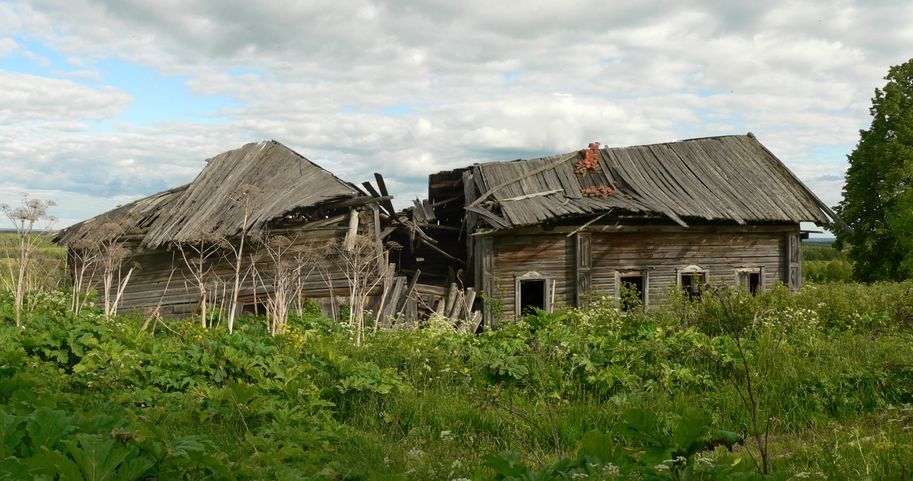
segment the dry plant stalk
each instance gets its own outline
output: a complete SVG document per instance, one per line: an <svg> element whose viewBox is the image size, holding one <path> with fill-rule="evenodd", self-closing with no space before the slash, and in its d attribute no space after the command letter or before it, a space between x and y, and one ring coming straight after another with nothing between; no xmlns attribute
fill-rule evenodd
<svg viewBox="0 0 913 481"><path fill-rule="evenodd" d="M240 226L237 246L229 239L223 238L221 244L231 252L234 265L234 277L233 288L231 292L231 301L228 307L227 325L229 333L233 332L234 323L238 309L238 298L242 282L246 279L249 269L242 274L242 267L249 220L253 210L254 201L262 191L259 187L249 184L243 184L232 194L232 200L243 208L242 222Z"/></svg>
<svg viewBox="0 0 913 481"><path fill-rule="evenodd" d="M14 254L7 256L16 261L7 263L7 268L8 279L3 280L6 287L13 292L14 298L15 322L18 327L22 327L22 310L29 281L29 274L35 253L43 238L43 234L50 231L56 218L48 214L48 210L56 204L52 201L44 201L37 199L32 199L25 195L20 207L14 208L6 204L0 204L0 209L15 228Z"/></svg>
<svg viewBox="0 0 913 481"><path fill-rule="evenodd" d="M282 235L266 237L262 244L264 250L267 254L270 262L269 285L260 278L261 283L266 293L266 314L269 330L272 335L281 334L285 329L293 304L297 303L299 316L303 308L301 299L303 280L310 276L315 268L314 258L315 251L304 246L296 245L297 237L290 238Z"/></svg>
<svg viewBox="0 0 913 481"><path fill-rule="evenodd" d="M80 243L72 246L69 250L69 258L72 266L73 280L73 292L71 300L71 310L75 316L79 315L88 300L89 291L91 290L91 280L95 277L100 257L100 253L98 249L93 248L89 245Z"/></svg>
<svg viewBox="0 0 913 481"><path fill-rule="evenodd" d="M206 328L211 325L210 316L216 314L208 311L208 305L211 300L209 294L209 286L214 265L212 261L219 251L219 245L215 240L202 237L195 242L186 244L174 243L180 253L186 267L192 279L187 279L185 274L185 280L193 283L199 293L200 317L201 327Z"/></svg>
<svg viewBox="0 0 913 481"><path fill-rule="evenodd" d="M349 315L348 322L355 332L355 346L361 346L364 337L365 321L365 312L370 294L386 276L385 267L382 272L378 258L386 255L386 251L382 249L379 254L375 241L369 237L357 235L347 237L345 242L336 242L328 244L327 249L326 259L334 264L344 273L349 290Z"/></svg>
<svg viewBox="0 0 913 481"><path fill-rule="evenodd" d="M131 266L125 275L123 271L123 261L130 256L130 250L125 246L126 242L124 238L125 230L122 225L115 222L109 222L100 226L100 239L95 247L98 251L99 261L101 266L103 287L104 315L108 317L116 316L122 296L136 267L135 265Z"/></svg>

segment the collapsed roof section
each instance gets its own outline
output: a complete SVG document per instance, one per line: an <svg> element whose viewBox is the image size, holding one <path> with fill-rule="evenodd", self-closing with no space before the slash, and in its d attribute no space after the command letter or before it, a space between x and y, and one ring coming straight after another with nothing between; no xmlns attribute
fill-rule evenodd
<svg viewBox="0 0 913 481"><path fill-rule="evenodd" d="M263 141L225 152L210 159L201 173L190 184L149 196L69 227L58 234L57 242L64 245L99 241L106 235L105 226L113 224L129 235L141 236L141 244L148 247L156 247L172 242L190 242L202 239L237 236L243 231L253 234L267 228L270 222L306 208L360 198L371 199L353 185L340 179L277 141Z"/></svg>

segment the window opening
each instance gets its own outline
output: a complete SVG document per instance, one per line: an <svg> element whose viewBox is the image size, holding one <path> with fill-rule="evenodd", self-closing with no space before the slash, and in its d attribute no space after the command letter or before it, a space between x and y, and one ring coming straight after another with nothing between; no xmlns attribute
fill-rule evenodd
<svg viewBox="0 0 913 481"><path fill-rule="evenodd" d="M531 279L529 280L520 280L519 292L520 298L520 310L519 314L522 316L534 314L536 309L546 311L547 284L546 279Z"/></svg>
<svg viewBox="0 0 913 481"><path fill-rule="evenodd" d="M706 283L706 272L682 272L680 275L680 284L690 301L700 300L701 298L703 288Z"/></svg>
<svg viewBox="0 0 913 481"><path fill-rule="evenodd" d="M756 295L760 292L762 279L760 269L754 270L743 270L738 272L739 285L747 290L752 296Z"/></svg>
<svg viewBox="0 0 913 481"><path fill-rule="evenodd" d="M640 306L645 306L646 302L645 291L645 279L643 273L626 273L619 276L619 293L621 308L624 311L628 311Z"/></svg>

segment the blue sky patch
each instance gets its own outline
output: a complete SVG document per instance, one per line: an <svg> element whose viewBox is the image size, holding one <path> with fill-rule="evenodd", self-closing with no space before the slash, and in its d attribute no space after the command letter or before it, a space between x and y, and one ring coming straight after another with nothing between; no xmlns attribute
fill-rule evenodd
<svg viewBox="0 0 913 481"><path fill-rule="evenodd" d="M20 48L5 57L0 58L0 69L43 77L65 79L92 88L112 86L130 95L134 99L122 114L105 121L94 123L101 131L110 131L118 122L126 122L139 127L147 127L155 124L176 121L215 124L229 123L231 119L219 110L240 107L242 103L230 97L219 95L199 95L192 93L186 83L189 77L161 75L155 68L111 58L85 65L72 65L62 55L40 43L23 38L13 38ZM96 72L100 80L75 75L84 71ZM235 75L258 73L258 69L236 69Z"/></svg>
<svg viewBox="0 0 913 481"><path fill-rule="evenodd" d="M399 103L386 107L382 108L381 111L382 115L395 116L393 117L411 115L415 113L413 107L409 104L405 102L399 102Z"/></svg>

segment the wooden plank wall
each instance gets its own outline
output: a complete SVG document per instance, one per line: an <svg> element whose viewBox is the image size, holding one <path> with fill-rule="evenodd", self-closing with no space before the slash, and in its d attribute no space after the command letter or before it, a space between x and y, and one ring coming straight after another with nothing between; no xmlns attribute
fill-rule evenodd
<svg viewBox="0 0 913 481"><path fill-rule="evenodd" d="M514 316L516 298L515 293L515 281L517 277L533 272L537 272L549 278L548 291L552 289L551 282L556 282L555 291L554 307L574 305L575 301L576 269L575 261L576 239L562 234L545 235L497 236L492 240L493 260L493 295L502 302L502 318L510 318Z"/></svg>
<svg viewBox="0 0 913 481"><path fill-rule="evenodd" d="M677 270L694 264L707 269L709 281L715 284L736 285L736 268L762 267L763 287L768 288L779 282L788 282L788 238L798 235L798 224L794 228L787 226L752 226L743 230L693 226L687 229L607 233L597 227L569 237L564 232L554 233L543 232L526 234L510 233L492 236L494 257L493 262L494 294L502 302L502 317L508 319L514 316L515 297L514 288L516 277L534 271L545 275L557 282L555 305L578 305L577 283L581 274L589 277L591 295L615 296L615 276L618 271L648 270L648 297L651 304L663 300L670 288L677 285ZM589 242L591 259L578 258L578 250ZM591 268L585 268L589 259Z"/></svg>
<svg viewBox="0 0 913 481"><path fill-rule="evenodd" d="M119 310L123 313L132 310L141 310L148 313L161 303L160 314L165 317L185 317L194 314L198 308L199 294L194 278L187 269L180 252L175 248L140 249L135 242L125 246L137 253L124 262L124 275L131 266L137 266L124 292ZM243 302L253 302L255 295L264 296L263 282L269 286L270 258L264 251L259 251L248 244L245 248L245 261L242 271L248 267L251 254L257 259L256 268L262 279L256 286L250 277L242 284L239 295ZM297 239L296 244L321 248L330 242L342 242L348 229L348 215L337 223L306 231ZM316 269L303 283L304 296L318 302L327 314L331 300L328 286ZM227 281L230 285L234 278L234 260L214 259L218 261L210 274L210 278L217 278ZM347 296L348 290L344 272L340 269L330 268L328 273L333 285L334 297ZM373 220L370 215L362 214L362 224L359 228L360 234L370 234L373 230ZM96 289L101 290L100 279L95 279L94 285ZM289 233L288 237L292 237L295 233Z"/></svg>
<svg viewBox="0 0 913 481"><path fill-rule="evenodd" d="M786 280L784 266L786 255L786 236L781 232L722 233L704 232L698 227L689 232L677 233L628 233L606 234L594 233L592 237L593 261L592 286L594 295L615 295L616 270L648 270L648 298L650 303L661 302L672 287L677 285L677 271L692 264L708 270L708 282L718 285L736 285L736 268L761 267L763 276L762 283L764 289Z"/></svg>

